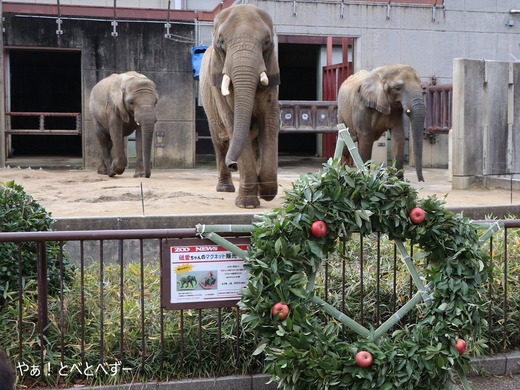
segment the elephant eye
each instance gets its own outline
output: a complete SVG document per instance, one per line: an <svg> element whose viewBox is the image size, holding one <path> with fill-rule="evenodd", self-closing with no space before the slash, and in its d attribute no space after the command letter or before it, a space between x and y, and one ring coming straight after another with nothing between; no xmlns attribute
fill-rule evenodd
<svg viewBox="0 0 520 390"><path fill-rule="evenodd" d="M224 45L224 41L223 38L219 38L217 42L216 41L216 46L218 49L222 49L223 45Z"/></svg>
<svg viewBox="0 0 520 390"><path fill-rule="evenodd" d="M265 49L269 49L272 45L271 37L269 36L267 36L264 40L264 47Z"/></svg>

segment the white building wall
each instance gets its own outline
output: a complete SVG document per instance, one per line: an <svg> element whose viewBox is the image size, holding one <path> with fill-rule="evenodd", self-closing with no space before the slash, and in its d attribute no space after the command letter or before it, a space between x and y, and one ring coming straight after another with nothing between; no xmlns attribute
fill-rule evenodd
<svg viewBox="0 0 520 390"><path fill-rule="evenodd" d="M520 58L520 49L517 36L520 32L520 14L510 14L510 9L519 9L518 0L445 0L437 7L407 4L381 3L360 2L354 3L329 0L238 0L237 3L244 2L257 5L268 10L274 19L277 34L357 37L354 69L369 69L388 63L406 63L415 67L420 77L426 79L436 75L439 83L452 83L453 58L481 59L501 61L514 61ZM194 10L211 10L220 4L220 0L171 0L171 7ZM155 8L167 9L169 0L117 0L117 7ZM114 0L60 0L60 4L67 5L113 6ZM211 24L200 23L199 42L206 44L211 43ZM56 1L42 0L15 0L19 2L46 4L56 4ZM12 0L2 0L6 4Z"/></svg>
<svg viewBox="0 0 520 390"><path fill-rule="evenodd" d="M440 83L452 83L453 58L469 58L505 61L512 61L516 58L520 59L520 48L518 44L518 35L520 31L520 15L509 14L510 9L520 8L516 0L444 0L445 8L440 7L403 5L391 5L388 9L387 4L372 5L357 3L345 3L343 9L340 2L318 1L296 2L296 8L293 1L259 1L249 0L249 4L255 4L268 10L273 17L278 34L348 36L357 37L355 59L355 69L369 69L389 63L408 63L416 68L421 78L437 77ZM514 25L507 25L510 19Z"/></svg>

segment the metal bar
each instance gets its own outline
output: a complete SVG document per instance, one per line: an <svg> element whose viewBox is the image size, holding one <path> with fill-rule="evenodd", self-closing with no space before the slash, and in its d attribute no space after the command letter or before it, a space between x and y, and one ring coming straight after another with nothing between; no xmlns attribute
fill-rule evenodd
<svg viewBox="0 0 520 390"><path fill-rule="evenodd" d="M22 249L21 247L22 243L18 241L17 245L18 251L17 250L18 256L18 338L19 362L23 361L23 297L24 289L22 273Z"/></svg>
<svg viewBox="0 0 520 390"><path fill-rule="evenodd" d="M99 262L100 266L99 275L99 292L100 314L100 358L99 362L101 365L104 361L104 259L103 240L100 240L100 258Z"/></svg>
<svg viewBox="0 0 520 390"><path fill-rule="evenodd" d="M508 320L507 322L508 316L507 312L508 310L508 254L507 250L508 246L507 244L508 238L508 232L509 231L505 230L504 235L504 267L503 276L504 284L503 288L504 292L503 311L504 312L503 319L503 347L505 351L508 347L507 337L508 339Z"/></svg>
<svg viewBox="0 0 520 390"><path fill-rule="evenodd" d="M63 241L59 241L59 256L58 261L59 259L60 281L60 316L59 314L60 322L60 356L62 363L65 359L65 341L64 337L65 331L65 312L64 279L63 256Z"/></svg>
<svg viewBox="0 0 520 390"><path fill-rule="evenodd" d="M6 112L5 115L13 117L11 116L29 117L31 116L38 117L42 116L47 117L77 117L81 116L81 113L73 112L39 112L41 111L35 112L14 112L10 111L12 112Z"/></svg>
<svg viewBox="0 0 520 390"><path fill-rule="evenodd" d="M165 328L164 323L164 309L162 305L161 305L159 314L160 318L159 317L160 327L160 366L161 370L163 369L164 365L164 346L165 348L164 339ZM159 246L159 259L163 259L163 239L160 239ZM163 282L162 284L161 282L159 287L161 296L162 296L163 292Z"/></svg>
<svg viewBox="0 0 520 390"><path fill-rule="evenodd" d="M363 235L360 235L360 253L359 257L360 267L359 265L360 271L360 322L363 323L364 321L364 242Z"/></svg>
<svg viewBox="0 0 520 390"><path fill-rule="evenodd" d="M421 291L425 291L424 285L411 260L411 258L403 244L400 240L395 240L396 245L400 252L403 257L403 260L409 272L417 287ZM426 301L426 296L425 299Z"/></svg>
<svg viewBox="0 0 520 390"><path fill-rule="evenodd" d="M217 311L218 325L217 323L218 328L218 332L217 357L217 365L221 366L222 360L222 308L218 308Z"/></svg>
<svg viewBox="0 0 520 390"><path fill-rule="evenodd" d="M85 359L85 270L84 241L80 241L80 296L81 306L80 329L81 339L80 354L82 366L85 367L86 362Z"/></svg>
<svg viewBox="0 0 520 390"><path fill-rule="evenodd" d="M37 300L38 310L38 330L40 338L40 359L41 367L45 367L46 333L46 328L48 324L48 290L47 267L46 244L45 242L39 242L37 245L37 270L38 296Z"/></svg>
<svg viewBox="0 0 520 390"><path fill-rule="evenodd" d="M140 287L141 319L141 369L143 373L144 371L146 359L146 346L145 339L146 341L145 320L145 301L144 272L144 249L143 240L142 237L139 241L139 246L140 254L139 258L140 264Z"/></svg>
<svg viewBox="0 0 520 390"><path fill-rule="evenodd" d="M40 129L9 129L11 130L6 129L5 133L13 135L39 135L43 134L60 135L78 135L82 133L77 130L59 130L54 129L50 130Z"/></svg>
<svg viewBox="0 0 520 390"><path fill-rule="evenodd" d="M381 234L379 231L377 234L377 243L376 276L376 321L377 325L380 325L381 321L380 312L380 285L381 263Z"/></svg>
<svg viewBox="0 0 520 390"><path fill-rule="evenodd" d="M236 345L235 343L236 351L236 359L238 360L240 353L240 309L237 305L236 310Z"/></svg>
<svg viewBox="0 0 520 390"><path fill-rule="evenodd" d="M124 241L119 239L118 251L120 279L119 291L120 295L120 327L120 361L123 362L124 360L124 262L123 258L124 248L124 244L123 246Z"/></svg>

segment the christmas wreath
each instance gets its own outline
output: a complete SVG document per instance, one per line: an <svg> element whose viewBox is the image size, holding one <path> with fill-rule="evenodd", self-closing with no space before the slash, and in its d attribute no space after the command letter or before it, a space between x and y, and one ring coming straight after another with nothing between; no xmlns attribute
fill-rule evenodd
<svg viewBox="0 0 520 390"><path fill-rule="evenodd" d="M448 388L458 380L469 387L465 374L469 368L469 357L463 353L466 344L477 341L485 324L483 286L487 278L487 257L480 249L481 243L476 226L460 214L455 214L445 209L443 200L433 197L419 199L417 191L408 183L397 178L396 170L368 163L357 169L346 167L337 159L331 159L315 174L302 175L285 194L283 206L258 216L253 224L252 238L245 264L250 276L247 287L243 290L240 303L243 324L254 332L259 341L255 355L264 354L264 369L284 389L435 389ZM315 277L324 267L325 259L337 252L342 241L348 239L355 232L365 237L379 231L396 243L416 285L416 295L378 328L361 326L348 315L319 297L315 290ZM419 312L413 322L397 322L411 306ZM405 252L404 241L417 249L412 258ZM414 263L422 262L422 277L415 270ZM351 338L344 336L345 327Z"/></svg>

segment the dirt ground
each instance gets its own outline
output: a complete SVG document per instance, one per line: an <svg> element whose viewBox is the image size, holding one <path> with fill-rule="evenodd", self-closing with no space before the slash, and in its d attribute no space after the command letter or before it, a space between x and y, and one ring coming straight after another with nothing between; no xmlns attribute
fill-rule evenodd
<svg viewBox="0 0 520 390"><path fill-rule="evenodd" d="M213 164L204 164L194 169L153 170L150 179L133 178L133 170L127 169L123 175L112 178L100 175L92 170L24 168L14 167L0 169L0 182L13 180L19 184L52 214L55 218L68 217L95 216L168 215L190 215L262 212L281 205L283 190L291 187L293 182L302 174L319 171L325 160L317 158L301 158L297 159L281 159L279 171L280 196L271 202L261 202L261 207L254 210L237 208L234 204L235 193L216 193L216 170ZM520 204L520 193L503 190L474 189L469 191L452 191L448 169L424 169L425 182L417 183L413 168L406 167L405 177L418 189L421 197L435 195L446 198L446 206L475 206ZM520 377L517 375L501 377L471 377L474 390L509 389L520 389ZM238 183L237 175L234 184Z"/></svg>
<svg viewBox="0 0 520 390"><path fill-rule="evenodd" d="M319 171L325 159L306 157L308 158L281 158L279 166L279 196L270 202L261 201L261 207L257 209L240 209L234 205L235 194L216 192L216 170L213 163L205 163L194 169L153 169L151 178L133 178L133 169L127 169L124 174L113 178L97 174L95 170L22 168L16 166L0 169L0 182L13 180L19 184L56 218L89 216L174 215L188 215L262 212L281 205L283 190L291 187L300 174ZM424 197L435 194L439 197L446 196L446 206L508 205L520 203L520 193L511 192L506 190L493 190L479 189L468 191L452 191L447 169L424 169L425 182L417 183L413 168L406 167L405 178L418 188L420 196ZM235 175L235 184L238 189L238 175Z"/></svg>

